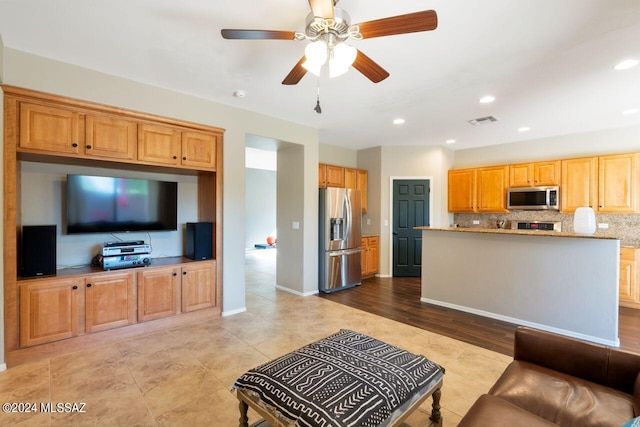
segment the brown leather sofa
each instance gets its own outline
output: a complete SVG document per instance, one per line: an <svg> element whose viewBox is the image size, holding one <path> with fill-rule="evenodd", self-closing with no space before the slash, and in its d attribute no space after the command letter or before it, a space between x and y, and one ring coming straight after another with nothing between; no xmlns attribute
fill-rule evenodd
<svg viewBox="0 0 640 427"><path fill-rule="evenodd" d="M473 405L458 426L494 426L567 426L584 427L621 426L635 417L640 416L640 355L526 327L518 327L515 334L514 359L487 394L482 395Z"/></svg>

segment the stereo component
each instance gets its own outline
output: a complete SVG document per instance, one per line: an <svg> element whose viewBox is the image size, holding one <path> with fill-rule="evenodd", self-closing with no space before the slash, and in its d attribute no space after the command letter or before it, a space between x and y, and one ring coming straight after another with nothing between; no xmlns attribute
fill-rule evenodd
<svg viewBox="0 0 640 427"><path fill-rule="evenodd" d="M122 245L114 246L115 245L108 246L105 244L102 249L102 254L104 257L109 256L123 255L130 254L147 254L151 252L151 245L145 244Z"/></svg>
<svg viewBox="0 0 640 427"><path fill-rule="evenodd" d="M122 268L134 267L147 266L151 264L152 258L150 254L135 254L133 255L105 256L102 260L103 269L106 270Z"/></svg>

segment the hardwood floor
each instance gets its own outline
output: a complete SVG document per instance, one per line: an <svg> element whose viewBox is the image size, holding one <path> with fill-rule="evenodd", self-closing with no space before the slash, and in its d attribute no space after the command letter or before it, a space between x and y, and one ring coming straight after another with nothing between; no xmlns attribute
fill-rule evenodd
<svg viewBox="0 0 640 427"><path fill-rule="evenodd" d="M513 355L513 338L516 325L509 323L442 307L420 302L420 278L374 278L364 279L361 286L329 294L320 293L319 296L355 308L427 330L508 355ZM640 311L621 307L619 319L619 336L621 343L621 348L640 353Z"/></svg>

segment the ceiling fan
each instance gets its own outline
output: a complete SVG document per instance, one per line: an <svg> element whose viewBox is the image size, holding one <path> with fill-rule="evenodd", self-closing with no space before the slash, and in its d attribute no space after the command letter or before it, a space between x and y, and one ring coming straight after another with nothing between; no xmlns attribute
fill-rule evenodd
<svg viewBox="0 0 640 427"><path fill-rule="evenodd" d="M320 76L320 69L328 61L330 77L335 77L344 73L352 66L376 84L387 78L389 73L365 54L344 42L349 39L355 40L433 30L437 28L437 16L435 11L429 10L364 22L351 26L349 15L342 9L335 7L339 0L308 0L312 11L306 18L305 32L266 30L221 29L222 37L228 39L266 40L270 39L287 40L311 40L305 50L305 54L281 83L285 85L296 85L308 71Z"/></svg>

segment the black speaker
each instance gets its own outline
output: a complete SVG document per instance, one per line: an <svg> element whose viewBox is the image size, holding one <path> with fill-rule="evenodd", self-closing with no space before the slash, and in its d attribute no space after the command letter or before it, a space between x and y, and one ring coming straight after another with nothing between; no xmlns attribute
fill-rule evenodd
<svg viewBox="0 0 640 427"><path fill-rule="evenodd" d="M185 257L195 260L213 259L212 239L213 222L196 222L192 223L188 222L186 225L186 246Z"/></svg>
<svg viewBox="0 0 640 427"><path fill-rule="evenodd" d="M22 231L21 262L21 275L25 277L56 275L56 237L57 225L39 225L37 226L23 226Z"/></svg>

